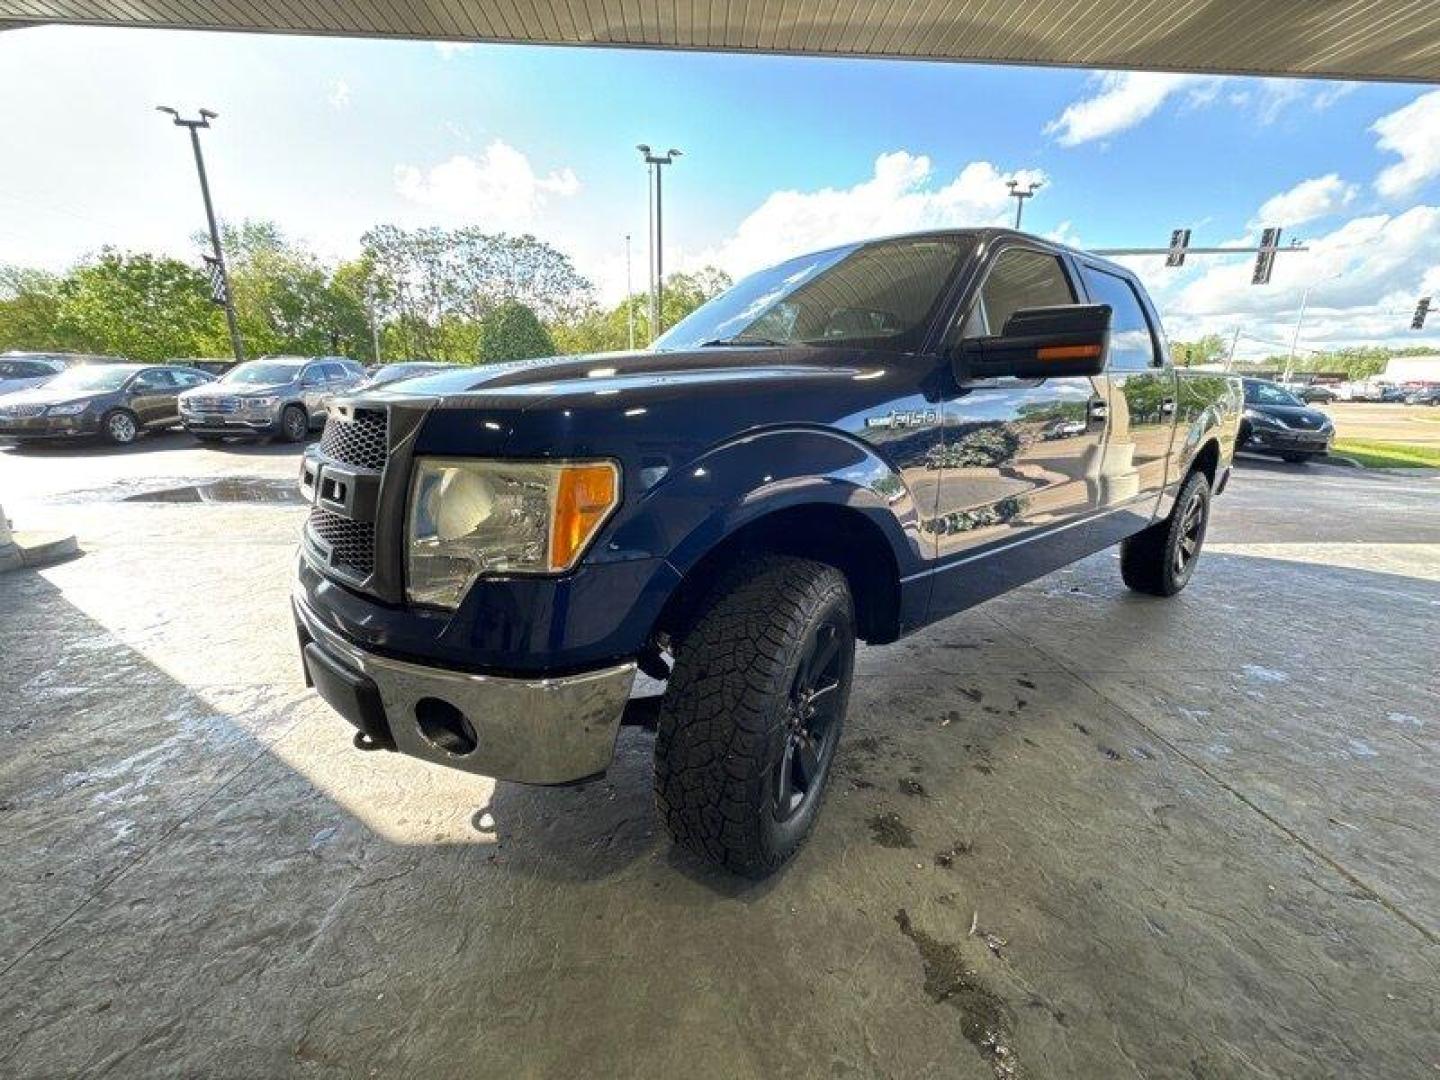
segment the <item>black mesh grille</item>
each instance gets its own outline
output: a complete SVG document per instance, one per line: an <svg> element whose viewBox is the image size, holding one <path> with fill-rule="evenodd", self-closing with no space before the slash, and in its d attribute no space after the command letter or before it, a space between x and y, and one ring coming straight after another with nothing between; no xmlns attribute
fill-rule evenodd
<svg viewBox="0 0 1440 1080"><path fill-rule="evenodd" d="M309 529L332 548L332 564L341 569L346 569L360 577L368 577L374 568L374 523L359 522L317 507L310 512Z"/></svg>
<svg viewBox="0 0 1440 1080"><path fill-rule="evenodd" d="M333 414L327 418L320 444L321 453L340 463L378 471L383 470L387 455L388 415L384 410L357 408L350 419Z"/></svg>

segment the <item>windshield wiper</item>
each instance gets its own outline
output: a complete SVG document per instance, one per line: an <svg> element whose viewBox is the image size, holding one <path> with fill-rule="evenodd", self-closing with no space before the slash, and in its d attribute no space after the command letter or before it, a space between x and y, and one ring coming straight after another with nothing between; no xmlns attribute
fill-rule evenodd
<svg viewBox="0 0 1440 1080"><path fill-rule="evenodd" d="M760 336L737 335L729 338L718 338L702 342L699 347L756 346L765 347L786 346L794 343Z"/></svg>

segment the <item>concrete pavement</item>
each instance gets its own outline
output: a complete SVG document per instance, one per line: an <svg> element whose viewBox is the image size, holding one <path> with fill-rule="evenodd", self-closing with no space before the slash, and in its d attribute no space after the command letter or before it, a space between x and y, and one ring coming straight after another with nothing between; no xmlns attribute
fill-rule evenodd
<svg viewBox="0 0 1440 1080"><path fill-rule="evenodd" d="M648 735L626 731L611 775L582 789L532 790L351 749L349 729L301 686L286 602L298 506L121 502L114 497L209 477L293 477L294 449L209 451L168 436L123 455L0 451L6 508L79 533L84 558L0 580L0 1074L153 1076L568 1075L1059 1077L1401 1077L1440 1071L1440 688L1440 485L1432 481L1247 462L1217 507L1207 552L1188 591L1168 603L1127 593L1107 552L891 647L863 651L836 784L812 842L783 874L759 886L721 876L672 849L651 814Z"/></svg>

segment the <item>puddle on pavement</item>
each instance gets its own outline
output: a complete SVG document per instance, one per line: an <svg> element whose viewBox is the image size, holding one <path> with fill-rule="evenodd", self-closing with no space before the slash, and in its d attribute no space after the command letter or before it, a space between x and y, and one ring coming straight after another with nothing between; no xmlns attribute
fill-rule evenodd
<svg viewBox="0 0 1440 1080"><path fill-rule="evenodd" d="M176 504L218 503L304 505L305 501L295 481L289 479L239 478L225 478L143 491L122 496L121 502L152 502Z"/></svg>

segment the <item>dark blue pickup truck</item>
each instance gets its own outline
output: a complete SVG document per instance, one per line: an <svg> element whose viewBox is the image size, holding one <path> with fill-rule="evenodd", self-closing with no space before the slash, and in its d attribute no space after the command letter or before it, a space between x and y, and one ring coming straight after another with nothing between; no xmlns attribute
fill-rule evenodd
<svg viewBox="0 0 1440 1080"><path fill-rule="evenodd" d="M1174 370L1156 311L1133 275L1117 265L1013 231L986 229L926 233L859 243L796 258L745 279L674 327L643 353L558 358L458 370L336 400L319 444L303 458L301 485L310 501L293 601L309 680L357 729L356 744L504 779L550 785L588 780L607 770L622 723L656 727L655 790L659 810L676 841L742 874L765 875L796 851L815 819L843 725L857 640L880 645L1118 542L1125 583L1142 592L1169 597L1192 576L1213 498L1227 483L1241 408L1238 379ZM664 683L663 696L631 699L638 670Z"/></svg>

